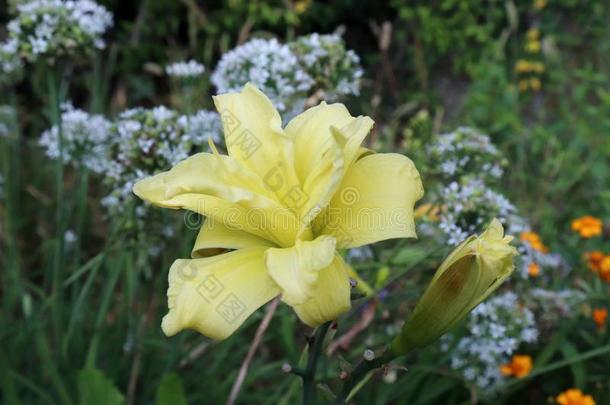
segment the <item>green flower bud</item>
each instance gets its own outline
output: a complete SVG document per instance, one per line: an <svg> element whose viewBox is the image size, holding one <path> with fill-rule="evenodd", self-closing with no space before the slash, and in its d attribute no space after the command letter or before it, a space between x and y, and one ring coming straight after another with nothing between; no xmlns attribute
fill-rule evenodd
<svg viewBox="0 0 610 405"><path fill-rule="evenodd" d="M514 271L513 258L518 252L510 244L512 236L504 236L503 226L495 218L481 236L471 236L459 245L444 261L440 266L409 319L404 325L400 335L396 337L392 344L392 350L397 354L404 354L412 350L432 343L463 319L481 302L498 287Z"/></svg>

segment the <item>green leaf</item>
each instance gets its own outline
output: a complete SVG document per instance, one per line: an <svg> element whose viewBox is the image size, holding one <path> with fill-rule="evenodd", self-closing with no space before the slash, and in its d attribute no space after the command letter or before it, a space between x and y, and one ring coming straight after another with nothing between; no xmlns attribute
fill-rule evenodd
<svg viewBox="0 0 610 405"><path fill-rule="evenodd" d="M186 405L187 403L181 379L176 373L170 373L165 375L156 392L156 405Z"/></svg>
<svg viewBox="0 0 610 405"><path fill-rule="evenodd" d="M583 389L585 388L586 378L586 371L583 362L573 362L570 366L574 379L574 386ZM569 342L564 342L560 347L563 354L566 359L572 359L578 357L579 353L577 349Z"/></svg>
<svg viewBox="0 0 610 405"><path fill-rule="evenodd" d="M124 404L124 397L111 381L99 370L91 368L87 368L78 372L77 380L80 398L79 403L83 405L120 405Z"/></svg>

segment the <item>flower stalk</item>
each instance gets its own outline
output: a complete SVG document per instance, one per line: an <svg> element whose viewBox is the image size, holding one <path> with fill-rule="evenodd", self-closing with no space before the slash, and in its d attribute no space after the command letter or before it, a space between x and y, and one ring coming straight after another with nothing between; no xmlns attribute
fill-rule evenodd
<svg viewBox="0 0 610 405"><path fill-rule="evenodd" d="M332 321L322 324L317 330L309 344L310 351L308 356L306 368L300 375L303 382L303 388L302 405L308 405L314 403L316 395L315 390L315 377L318 361L322 351L322 347L327 333L332 323Z"/></svg>

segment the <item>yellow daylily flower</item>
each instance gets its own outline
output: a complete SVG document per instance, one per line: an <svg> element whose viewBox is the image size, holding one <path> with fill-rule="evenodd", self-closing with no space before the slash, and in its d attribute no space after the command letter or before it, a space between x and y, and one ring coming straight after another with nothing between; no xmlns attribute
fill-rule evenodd
<svg viewBox="0 0 610 405"><path fill-rule="evenodd" d="M228 155L220 155L212 145L213 153L199 153L179 163L170 170L140 181L134 187L134 193L141 198L161 207L192 210L206 217L192 251L192 259L177 259L169 270L168 313L162 321L162 329L168 337L184 329L194 329L211 338L222 339L232 334L251 313L278 295L292 307L303 322L313 327L336 318L350 308L350 278L356 274L343 260L337 250L360 246L391 238L415 237L413 210L415 202L423 196L423 188L418 171L407 157L397 154L375 154L360 145L374 124L369 117L353 117L342 104L321 104L296 117L283 129L280 116L268 98L254 86L247 84L241 92L215 96L214 101L222 119Z"/></svg>

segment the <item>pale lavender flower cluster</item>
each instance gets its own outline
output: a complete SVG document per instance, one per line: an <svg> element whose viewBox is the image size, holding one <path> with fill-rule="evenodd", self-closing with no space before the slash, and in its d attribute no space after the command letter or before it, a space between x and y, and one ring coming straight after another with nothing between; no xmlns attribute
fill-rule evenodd
<svg viewBox="0 0 610 405"><path fill-rule="evenodd" d="M108 28L112 26L113 20L112 14L104 7L92 0L32 0L17 6L18 16L8 23L9 38L16 44L17 52L20 57L32 62L41 57L52 59L65 55L70 55L95 49L102 49L106 46L103 37Z"/></svg>

